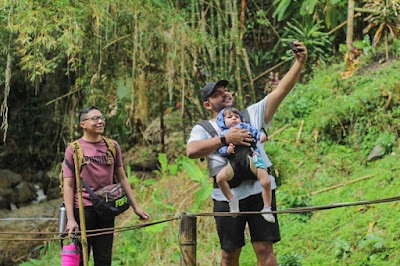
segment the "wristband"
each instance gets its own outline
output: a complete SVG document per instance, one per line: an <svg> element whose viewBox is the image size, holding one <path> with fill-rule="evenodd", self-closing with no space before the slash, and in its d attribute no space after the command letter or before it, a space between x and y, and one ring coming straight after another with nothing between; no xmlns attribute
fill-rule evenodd
<svg viewBox="0 0 400 266"><path fill-rule="evenodd" d="M221 143L226 146L227 144L228 146L228 144L225 137L223 136L221 136L220 139Z"/></svg>

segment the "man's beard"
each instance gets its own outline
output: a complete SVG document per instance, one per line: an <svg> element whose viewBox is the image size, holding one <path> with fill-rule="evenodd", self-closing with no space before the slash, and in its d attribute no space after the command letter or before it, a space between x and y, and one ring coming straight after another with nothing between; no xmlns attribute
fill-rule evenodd
<svg viewBox="0 0 400 266"><path fill-rule="evenodd" d="M218 103L220 104L213 105L214 111L215 109L218 113L219 112L223 109L227 107L233 107L235 106L233 101L232 100L231 104L227 105L223 103Z"/></svg>

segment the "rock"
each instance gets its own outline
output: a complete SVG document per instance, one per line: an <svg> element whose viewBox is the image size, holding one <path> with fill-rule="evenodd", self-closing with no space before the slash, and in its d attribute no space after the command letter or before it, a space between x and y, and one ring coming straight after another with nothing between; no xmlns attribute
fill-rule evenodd
<svg viewBox="0 0 400 266"><path fill-rule="evenodd" d="M20 183L13 189L13 193L11 195L11 202L12 202L18 205L19 203L23 203L34 200L37 197L36 192L34 185L28 182L24 181Z"/></svg>
<svg viewBox="0 0 400 266"><path fill-rule="evenodd" d="M48 200L52 199L56 199L60 197L61 195L61 191L60 187L55 187L57 188L51 188L47 190L47 195L46 195Z"/></svg>
<svg viewBox="0 0 400 266"><path fill-rule="evenodd" d="M5 188L0 188L0 197L3 197L9 201L11 200L11 195L13 191L11 188L3 189Z"/></svg>
<svg viewBox="0 0 400 266"><path fill-rule="evenodd" d="M9 200L5 199L4 197L0 196L0 209L7 209L11 210L11 206Z"/></svg>
<svg viewBox="0 0 400 266"><path fill-rule="evenodd" d="M21 175L18 174L10 170L0 170L0 188L6 189L11 188L17 185L22 179Z"/></svg>
<svg viewBox="0 0 400 266"><path fill-rule="evenodd" d="M376 145L373 150L369 153L367 160L369 162L371 162L382 158L385 154L385 148L381 145Z"/></svg>

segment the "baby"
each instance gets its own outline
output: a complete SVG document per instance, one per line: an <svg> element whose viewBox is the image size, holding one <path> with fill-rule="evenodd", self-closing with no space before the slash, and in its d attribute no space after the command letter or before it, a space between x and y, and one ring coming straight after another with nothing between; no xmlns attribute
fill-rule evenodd
<svg viewBox="0 0 400 266"><path fill-rule="evenodd" d="M254 141L252 147L247 148L252 150L250 153L252 157L248 156L239 160L250 160L250 169L260 182L263 189L262 194L264 205L262 212L271 211L271 202L272 196L271 187L271 183L267 169L255 145L256 141L262 143L268 139L267 135L261 132L244 121L244 117L235 107L227 107L221 111L217 118L217 123L222 131L221 136L224 136L228 132L229 128L235 127L248 130L252 136ZM220 155L226 157L230 160L226 166L216 175L216 181L221 191L227 199L230 207L230 212L239 212L239 199L235 196L228 183L234 176L234 166L232 166L232 159L235 155L235 146L231 143L227 146L221 147L218 151ZM262 214L263 218L268 222L275 223L275 217L269 213L267 214Z"/></svg>

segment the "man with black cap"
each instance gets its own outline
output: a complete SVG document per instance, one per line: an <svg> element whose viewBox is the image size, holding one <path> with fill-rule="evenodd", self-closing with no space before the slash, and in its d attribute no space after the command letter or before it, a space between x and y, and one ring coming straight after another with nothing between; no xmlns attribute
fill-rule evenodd
<svg viewBox="0 0 400 266"><path fill-rule="evenodd" d="M280 241L279 224L275 213L276 223L268 223L262 216L258 215L240 215L236 217L226 216L215 217L219 237L222 251L222 257L221 266L234 266L239 265L239 258L242 248L245 244L244 231L247 222L250 230L251 241L258 261L258 265L278 265L273 249L273 243ZM206 157L208 162L209 176L214 177L226 164L226 159L217 154L217 150L221 147L229 144L250 146L252 138L248 131L232 127L224 137L213 137L200 125L195 125L191 131L187 146L187 156L192 159ZM247 108L250 118L250 124L258 129L269 126L276 111L283 100L290 92L299 78L302 68L306 61L307 55L307 49L302 43L294 42L299 51L294 54L296 60L288 72L282 79L275 90L258 102ZM209 122L219 134L221 130L216 123L217 114L224 108L233 105L233 96L227 89L228 81L220 80L221 81L208 83L202 90L203 106L213 114L213 118ZM232 189L239 200L240 212L257 212L263 210L263 203L261 194L262 188L258 180L244 179L239 186ZM219 188L214 188L211 195L214 202L214 212L229 212L229 204ZM258 148L261 152L261 157L268 168L272 165L264 150L263 144L257 143ZM272 210L276 210L275 190L276 186L274 177L270 176L271 180L272 196Z"/></svg>

